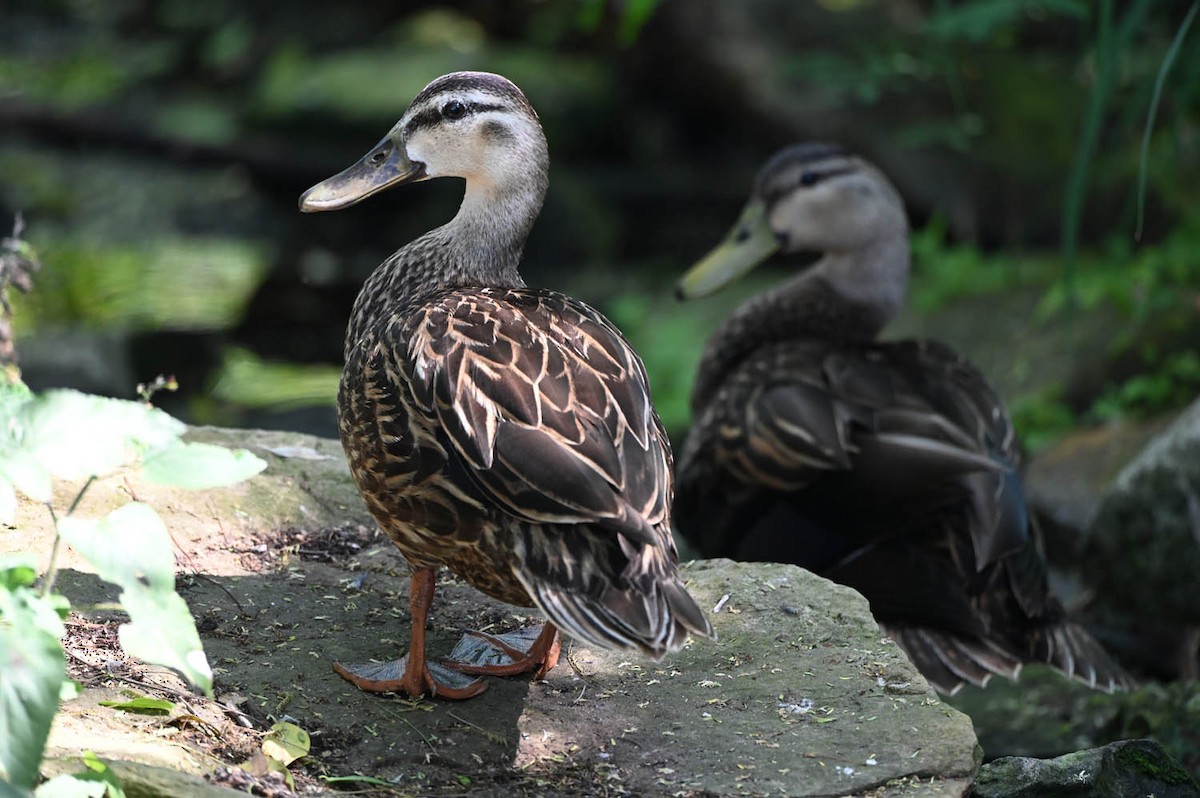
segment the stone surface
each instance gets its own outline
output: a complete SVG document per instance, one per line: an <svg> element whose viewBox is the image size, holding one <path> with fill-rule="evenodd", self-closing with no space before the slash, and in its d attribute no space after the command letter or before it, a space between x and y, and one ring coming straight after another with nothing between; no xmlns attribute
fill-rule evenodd
<svg viewBox="0 0 1200 798"><path fill-rule="evenodd" d="M1025 470L1026 497L1039 516L1061 531L1062 536L1071 538L1063 542L1073 558L1078 536L1084 533L1096 517L1105 493L1114 485L1123 468L1134 459L1147 443L1166 428L1174 416L1169 418L1146 421L1120 421L1072 431L1048 448L1030 459Z"/></svg>
<svg viewBox="0 0 1200 798"><path fill-rule="evenodd" d="M1082 541L1080 566L1098 614L1131 640L1125 648L1133 654L1142 653L1141 668L1159 678L1197 678L1200 674L1197 652L1200 642L1200 603L1197 599L1196 574L1200 573L1200 400L1188 408L1121 471Z"/></svg>
<svg viewBox="0 0 1200 798"><path fill-rule="evenodd" d="M104 758L198 771L254 761L263 731L284 718L312 733L312 753L291 767L303 792L332 794L315 775L383 778L404 795L873 795L964 795L981 757L970 720L938 699L895 645L880 633L860 595L789 565L696 562L684 574L701 605L711 610L719 641L698 641L660 662L568 644L563 661L544 681L493 678L486 693L465 703L364 695L331 673L332 660L395 657L408 639L407 569L392 544L378 535L351 483L337 442L288 433L198 429L191 438L248 447L269 461L268 471L231 489L187 493L144 484L134 472L94 483L79 511L97 516L135 496L160 510L176 544L180 592L190 604L215 673L217 702L197 696L171 674L126 659L115 646L116 618L110 612L72 620L67 641L73 676L86 687L82 698L65 704L50 741L51 757L72 759L85 747ZM448 653L463 628L501 631L536 619L535 613L488 600L456 579L441 579L429 629L431 655ZM53 536L45 508L22 504L17 535L0 535L0 555L17 548L47 554ZM58 586L79 606L114 597L69 550L63 554ZM168 718L131 715L97 705L122 690L168 698L177 705ZM69 501L76 486L59 486L59 502Z"/></svg>
<svg viewBox="0 0 1200 798"><path fill-rule="evenodd" d="M1055 798L1068 795L1086 795L1095 798L1118 798L1152 796L1156 798L1194 798L1200 794L1196 782L1155 743L1145 740L1128 740L1047 760L1011 757L993 761L980 770L972 794L976 798Z"/></svg>

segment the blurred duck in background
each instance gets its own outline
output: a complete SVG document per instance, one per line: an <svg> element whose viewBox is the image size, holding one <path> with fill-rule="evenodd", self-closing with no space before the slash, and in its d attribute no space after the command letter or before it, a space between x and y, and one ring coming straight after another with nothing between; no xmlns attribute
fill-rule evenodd
<svg viewBox="0 0 1200 798"><path fill-rule="evenodd" d="M819 259L779 286L747 301L722 322L704 350L692 398L693 424L679 457L674 517L677 529L703 556L793 563L862 592L877 619L937 690L951 695L967 683L984 686L994 673L1016 679L1024 662L1045 663L1102 691L1126 688L1131 681L1085 630L1065 619L1063 607L1050 592L1037 532L1023 496L1017 439L1008 412L984 376L960 355L934 340L877 341L877 336L903 304L910 266L907 218L901 196L873 164L834 145L809 143L786 148L769 159L757 176L750 201L726 239L680 279L680 298L705 297L779 252L819 251Z"/></svg>

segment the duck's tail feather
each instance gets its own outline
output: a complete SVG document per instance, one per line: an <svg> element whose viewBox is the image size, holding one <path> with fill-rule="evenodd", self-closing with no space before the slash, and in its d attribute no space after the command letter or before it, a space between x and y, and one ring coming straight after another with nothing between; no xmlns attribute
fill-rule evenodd
<svg viewBox="0 0 1200 798"><path fill-rule="evenodd" d="M984 687L994 674L1014 680L1018 678L1023 663L1020 658L982 639L963 636L943 630L905 625L883 625L884 629L901 647L924 677L937 691L946 695L955 695L966 683Z"/></svg>
<svg viewBox="0 0 1200 798"><path fill-rule="evenodd" d="M1043 628L1032 640L1032 660L1047 663L1067 676L1082 682L1092 688L1109 693L1131 689L1136 686L1135 680L1118 665L1093 636L1077 623L1065 622Z"/></svg>
<svg viewBox="0 0 1200 798"><path fill-rule="evenodd" d="M682 648L689 634L712 638L715 634L707 619L677 577L669 577L645 590L612 588L600 597L567 590L544 583L533 585L530 592L539 607L560 630L600 648L620 650L637 650L655 659Z"/></svg>
<svg viewBox="0 0 1200 798"><path fill-rule="evenodd" d="M1090 634L1079 625L1065 622L1044 627L1030 638L1031 648L1025 657L989 641L943 630L912 626L884 625L885 631L895 639L929 683L942 694L953 695L966 683L984 688L994 674L1016 681L1025 663L1044 663L1092 688L1110 693L1135 687L1135 682L1110 656Z"/></svg>

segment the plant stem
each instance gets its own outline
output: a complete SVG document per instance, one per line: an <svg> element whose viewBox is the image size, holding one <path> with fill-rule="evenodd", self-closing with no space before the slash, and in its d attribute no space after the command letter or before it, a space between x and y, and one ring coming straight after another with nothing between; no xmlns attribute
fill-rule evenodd
<svg viewBox="0 0 1200 798"><path fill-rule="evenodd" d="M1141 145L1137 193L1137 219L1134 234L1134 242L1140 242L1143 230L1148 158L1152 131L1166 77L1173 65L1182 47L1183 42L1200 6L1200 2L1195 2L1189 10L1179 28L1165 56L1156 78L1153 94L1148 112Z"/></svg>
<svg viewBox="0 0 1200 798"><path fill-rule="evenodd" d="M62 540L58 530L59 519L52 505L47 503L47 508L51 516L55 531L55 536L46 573L41 591L43 597L47 597L55 584L57 572L57 562ZM96 479L93 474L85 483L75 497L68 510L66 516L69 517L77 508L85 494Z"/></svg>
<svg viewBox="0 0 1200 798"><path fill-rule="evenodd" d="M97 477L93 475L89 478L81 488L79 492L74 499L67 513L68 516L74 513L90 486L96 481Z"/></svg>

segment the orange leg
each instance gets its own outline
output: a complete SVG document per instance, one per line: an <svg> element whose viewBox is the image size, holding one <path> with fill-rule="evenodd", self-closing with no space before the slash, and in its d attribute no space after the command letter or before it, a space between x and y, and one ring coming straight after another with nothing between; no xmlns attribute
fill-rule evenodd
<svg viewBox="0 0 1200 798"><path fill-rule="evenodd" d="M477 675L509 676L534 671L537 679L543 678L558 662L561 651L561 640L557 629L551 622L546 622L538 636L527 650L518 649L499 637L477 631L467 632L471 635L479 638L507 655L513 662L505 664L482 665L463 662L447 661L447 666L463 673Z"/></svg>
<svg viewBox="0 0 1200 798"><path fill-rule="evenodd" d="M384 663L364 663L344 664L336 661L332 667L341 676L361 689L371 692L405 692L415 698L427 693L446 699L468 699L486 690L487 683L481 679L471 680L465 679L460 672L427 661L425 655L425 625L435 591L435 570L428 567L413 571L410 587L411 635L409 653L401 659Z"/></svg>

